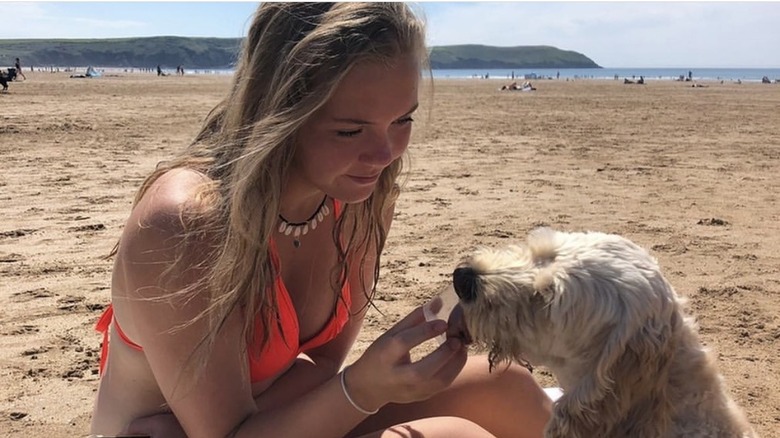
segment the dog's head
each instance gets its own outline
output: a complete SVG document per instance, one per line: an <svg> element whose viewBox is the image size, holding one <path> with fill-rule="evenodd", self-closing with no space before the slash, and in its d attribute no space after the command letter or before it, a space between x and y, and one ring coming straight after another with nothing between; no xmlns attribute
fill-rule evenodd
<svg viewBox="0 0 780 438"><path fill-rule="evenodd" d="M461 262L453 274L453 283L459 298L467 331L477 344L490 349L492 362L515 361L548 366L565 388L581 381L587 373L594 373L592 384L604 388L613 380L612 369L627 350L638 360L658 347L668 336L669 322L677 302L676 294L661 274L656 261L640 247L620 236L600 233L567 233L541 228L530 233L526 245L496 249L484 248L478 250Z"/></svg>

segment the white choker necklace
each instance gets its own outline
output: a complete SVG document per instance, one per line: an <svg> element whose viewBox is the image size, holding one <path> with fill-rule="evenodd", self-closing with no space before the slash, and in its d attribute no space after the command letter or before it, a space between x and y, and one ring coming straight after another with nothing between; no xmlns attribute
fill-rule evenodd
<svg viewBox="0 0 780 438"><path fill-rule="evenodd" d="M281 223L279 224L278 232L287 236L293 235L293 245L297 248L301 246L300 237L307 234L311 230L315 230L318 224L319 223L323 222L324 218L330 214L330 208L326 203L329 196L325 195L319 206L316 210L306 221L300 222L290 222L280 214L278 216Z"/></svg>

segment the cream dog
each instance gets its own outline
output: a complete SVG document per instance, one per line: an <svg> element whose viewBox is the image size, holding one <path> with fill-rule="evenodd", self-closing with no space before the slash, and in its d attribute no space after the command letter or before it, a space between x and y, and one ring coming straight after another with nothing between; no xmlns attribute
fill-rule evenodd
<svg viewBox="0 0 780 438"><path fill-rule="evenodd" d="M564 394L556 403L544 436L565 438L756 437L741 410L730 398L713 359L698 340L695 321L684 313L682 300L663 276L656 261L639 246L620 236L600 233L565 233L543 228L530 233L526 246L514 246L502 249L481 249L463 261L453 273L454 287L460 299L459 308L468 333L463 335L490 349L491 365L505 360L547 366L562 386Z"/></svg>

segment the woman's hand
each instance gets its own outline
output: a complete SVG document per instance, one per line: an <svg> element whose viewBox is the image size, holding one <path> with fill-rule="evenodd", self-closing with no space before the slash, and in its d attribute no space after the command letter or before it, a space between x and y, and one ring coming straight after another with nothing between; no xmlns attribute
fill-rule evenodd
<svg viewBox="0 0 780 438"><path fill-rule="evenodd" d="M415 362L411 362L410 349L447 331L447 322L440 320L426 322L421 306L377 339L354 364L350 366L346 379L346 385L351 397L364 409L373 410L389 402L406 403L427 399L450 385L466 363L467 351L461 340L457 338L450 338L428 355Z"/></svg>
<svg viewBox="0 0 780 438"><path fill-rule="evenodd" d="M124 433L125 435L142 437L157 438L188 438L175 416L171 413L163 413L140 418L133 420Z"/></svg>

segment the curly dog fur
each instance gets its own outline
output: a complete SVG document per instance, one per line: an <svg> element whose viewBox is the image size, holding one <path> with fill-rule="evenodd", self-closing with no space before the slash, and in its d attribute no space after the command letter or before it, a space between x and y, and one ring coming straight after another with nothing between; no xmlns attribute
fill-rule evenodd
<svg viewBox="0 0 780 438"><path fill-rule="evenodd" d="M600 233L565 233L543 228L531 232L526 245L496 249L482 248L464 260L453 274L454 286L459 297L466 329L477 344L490 349L492 361L524 361L548 367L563 388L564 394L556 403L544 436L567 438L620 437L653 438L666 437L711 438L756 437L744 415L728 394L714 360L698 340L696 322L683 311L684 302L662 274L655 259L637 245L620 236Z"/></svg>

